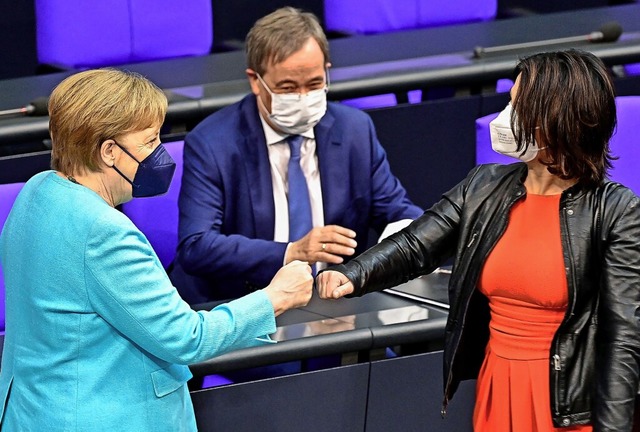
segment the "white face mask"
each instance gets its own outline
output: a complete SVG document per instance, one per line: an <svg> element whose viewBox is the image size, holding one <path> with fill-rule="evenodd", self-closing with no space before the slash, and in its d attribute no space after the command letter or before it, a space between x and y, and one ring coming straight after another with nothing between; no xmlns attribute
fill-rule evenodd
<svg viewBox="0 0 640 432"><path fill-rule="evenodd" d="M313 90L305 94L295 93L287 93L283 94L273 93L258 73L257 75L259 80L271 96L271 111L269 118L273 124L283 132L288 134L297 135L307 131L315 126L326 113L327 103L326 94L328 89L327 86L317 90ZM262 104L261 98L258 98Z"/></svg>
<svg viewBox="0 0 640 432"><path fill-rule="evenodd" d="M528 162L534 159L540 150L547 147L539 148L535 142L530 143L523 152L522 150L517 150L517 142L514 133L511 128L511 124L512 106L510 102L507 106L489 125L492 149L498 153L522 160L524 162Z"/></svg>

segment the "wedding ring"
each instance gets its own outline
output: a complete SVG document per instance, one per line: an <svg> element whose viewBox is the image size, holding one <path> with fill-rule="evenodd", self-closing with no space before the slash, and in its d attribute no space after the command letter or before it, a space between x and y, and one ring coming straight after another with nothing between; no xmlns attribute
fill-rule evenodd
<svg viewBox="0 0 640 432"><path fill-rule="evenodd" d="M322 243L322 251L325 251L326 247L326 243Z"/></svg>

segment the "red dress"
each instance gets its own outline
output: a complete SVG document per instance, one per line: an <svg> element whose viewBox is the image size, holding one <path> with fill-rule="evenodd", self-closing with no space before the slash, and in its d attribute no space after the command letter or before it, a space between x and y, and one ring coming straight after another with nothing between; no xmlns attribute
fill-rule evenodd
<svg viewBox="0 0 640 432"><path fill-rule="evenodd" d="M592 431L591 425L566 428L554 428L551 417L549 377L549 352L552 339L564 316L568 302L568 289L562 254L559 212L560 195L528 195L523 200L515 204L511 211L508 225L504 234L488 257L479 280L479 290L488 297L491 314L490 336L485 359L478 378L473 422L475 432L503 432Z"/></svg>

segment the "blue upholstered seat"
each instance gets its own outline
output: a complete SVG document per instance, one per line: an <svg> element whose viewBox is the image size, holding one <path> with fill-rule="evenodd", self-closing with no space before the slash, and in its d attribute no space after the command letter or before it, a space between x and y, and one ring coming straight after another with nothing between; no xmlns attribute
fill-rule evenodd
<svg viewBox="0 0 640 432"><path fill-rule="evenodd" d="M73 68L82 69L178 57L209 54L213 39L212 9L210 0L191 0L187 1L161 0L35 0L38 63L66 69Z"/></svg>
<svg viewBox="0 0 640 432"><path fill-rule="evenodd" d="M640 194L640 178L637 167L640 160L640 139L638 133L638 127L640 119L640 96L618 96L616 99L617 113L617 127L610 143L612 153L620 159L613 161L613 168L610 173L610 178L621 183L630 188L637 194Z"/></svg>
<svg viewBox="0 0 640 432"><path fill-rule="evenodd" d="M3 227L15 200L18 194L25 183L13 183L11 184L0 184L0 232ZM4 333L5 327L5 289L4 278L1 263L0 266L0 333Z"/></svg>
<svg viewBox="0 0 640 432"><path fill-rule="evenodd" d="M625 65L625 73L630 76L633 76L640 75L640 63L635 63L633 64Z"/></svg>
<svg viewBox="0 0 640 432"><path fill-rule="evenodd" d="M495 19L497 12L497 0L413 0L400 2L389 0L324 0L325 25L328 31L350 34L371 34L465 23L491 20ZM362 109L369 109L393 106L399 102L395 94L384 94L346 100L341 102L351 106ZM428 97L423 97L421 89L409 92L406 98L402 94L400 98L411 103L420 102Z"/></svg>
<svg viewBox="0 0 640 432"><path fill-rule="evenodd" d="M419 28L431 27L470 22L485 21L495 19L497 12L497 0L406 0L401 2L389 0L325 0L324 5L326 28L331 31L345 32L351 34L368 34Z"/></svg>

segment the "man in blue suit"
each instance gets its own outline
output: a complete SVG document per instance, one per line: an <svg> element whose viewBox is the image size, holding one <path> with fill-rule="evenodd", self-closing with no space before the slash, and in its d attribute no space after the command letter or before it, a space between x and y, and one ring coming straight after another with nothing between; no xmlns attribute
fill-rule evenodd
<svg viewBox="0 0 640 432"><path fill-rule="evenodd" d="M178 255L170 274L184 299L192 304L237 297L266 285L281 266L295 259L315 264L316 269L340 263L367 248L370 227L380 234L390 224L402 224L419 216L423 211L410 201L405 190L391 171L386 155L377 138L372 121L364 112L335 103L327 103L329 56L327 39L314 15L287 6L258 20L247 36L246 44L248 68L246 72L253 92L240 101L211 115L189 133L185 139L184 170L179 201L180 214ZM305 204L300 207L298 180L292 181L299 168ZM301 161L289 166L291 154L299 152ZM291 142L294 136L301 147L294 151Z"/></svg>

